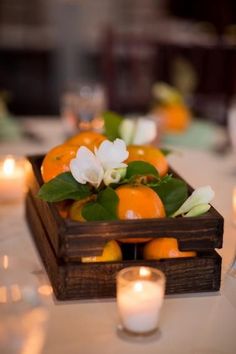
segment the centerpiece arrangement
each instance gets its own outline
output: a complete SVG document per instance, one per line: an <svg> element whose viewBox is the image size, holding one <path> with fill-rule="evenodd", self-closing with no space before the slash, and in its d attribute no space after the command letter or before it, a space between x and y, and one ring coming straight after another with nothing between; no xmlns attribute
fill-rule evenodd
<svg viewBox="0 0 236 354"><path fill-rule="evenodd" d="M83 298L112 296L114 292L114 273L125 266L132 264L144 264L164 268L167 278L167 292L206 291L218 289L220 276L220 260L218 255L208 251L221 246L223 230L223 219L210 204L215 194L210 186L199 187L195 191L169 167L163 151L151 145L144 145L154 128L151 120L146 121L142 118L139 122L125 121L115 114L108 114L104 116L105 134L89 131L81 132L61 145L53 148L43 157L30 158L33 170L27 204L27 217L58 298ZM168 281L182 266L185 271L177 280ZM199 283L190 280L198 275ZM205 274L200 274L200 269L205 269Z"/></svg>

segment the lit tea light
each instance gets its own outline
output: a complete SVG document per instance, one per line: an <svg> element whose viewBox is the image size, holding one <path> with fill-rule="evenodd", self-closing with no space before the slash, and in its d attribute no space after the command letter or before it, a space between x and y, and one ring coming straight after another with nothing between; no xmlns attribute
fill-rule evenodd
<svg viewBox="0 0 236 354"><path fill-rule="evenodd" d="M41 285L38 289L38 293L41 295L46 296L50 296L53 292L52 287L49 285Z"/></svg>
<svg viewBox="0 0 236 354"><path fill-rule="evenodd" d="M131 335L147 335L155 332L158 328L159 317L161 308L163 301L165 289L165 275L160 271L152 268L144 267L129 267L119 272L117 279L117 301L118 309L123 330L127 332Z"/></svg>
<svg viewBox="0 0 236 354"><path fill-rule="evenodd" d="M9 265L9 257L6 255L4 255L3 258L3 269L8 269Z"/></svg>
<svg viewBox="0 0 236 354"><path fill-rule="evenodd" d="M24 159L11 156L7 156L0 160L0 202L10 202L19 200L23 197L25 190L25 168Z"/></svg>

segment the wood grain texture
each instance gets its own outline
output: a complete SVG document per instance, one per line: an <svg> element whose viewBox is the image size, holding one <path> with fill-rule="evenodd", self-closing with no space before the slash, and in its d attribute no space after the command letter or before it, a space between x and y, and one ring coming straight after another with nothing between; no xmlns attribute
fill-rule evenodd
<svg viewBox="0 0 236 354"><path fill-rule="evenodd" d="M221 262L221 257L214 251L200 253L196 258L183 258L158 261L132 260L124 260L120 262L96 263L86 264L78 262L64 262L64 260L56 255L50 240L50 232L41 220L37 209L34 204L32 196L29 193L26 199L26 216L31 232L52 284L56 298L60 300L94 299L114 297L116 293L116 288L115 281L117 272L123 268L128 266L139 265L145 265L160 269L164 272L167 278L166 294L171 294L197 292L214 291L219 290L220 286Z"/></svg>
<svg viewBox="0 0 236 354"><path fill-rule="evenodd" d="M83 256L87 256L100 255L106 242L112 239L128 238L161 237L173 237L177 238L180 250L189 250L204 251L222 247L223 235L223 218L213 207L204 215L199 217L185 218L174 218L152 219L100 222L77 222L62 219L53 204L44 202L37 197L38 191L43 182L41 177L40 168L43 156L32 156L28 158L32 167L32 172L28 179L29 192L40 219L46 229L50 230L49 237L54 251L57 256L65 261L75 262ZM176 176L179 176L173 171L171 172ZM192 188L188 186L190 193Z"/></svg>

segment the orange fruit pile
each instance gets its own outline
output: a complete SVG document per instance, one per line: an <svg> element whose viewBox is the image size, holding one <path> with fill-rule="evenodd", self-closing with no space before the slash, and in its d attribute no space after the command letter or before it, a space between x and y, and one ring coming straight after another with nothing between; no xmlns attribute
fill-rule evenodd
<svg viewBox="0 0 236 354"><path fill-rule="evenodd" d="M117 215L120 220L159 218L164 218L166 215L164 206L158 194L152 189L147 186L140 184L128 184L120 186L115 190L119 198L117 211ZM47 182L61 173L68 171L71 159L75 157L79 146L85 146L93 152L95 147L99 147L102 141L106 140L106 137L99 133L86 131L79 134L68 140L63 144L55 147L48 152L43 161L41 169L44 182ZM191 257L196 256L196 252L183 252L179 250L177 240L173 238L159 238L155 239L145 238L128 238L118 240L121 242L135 243L146 242L143 255L145 259L158 259L178 257ZM144 161L153 165L157 170L161 176L167 175L168 169L168 164L166 159L160 150L152 146L136 146L132 145L128 146L129 156L125 163L136 161ZM92 201L94 196L78 201L64 201L55 204L60 214L63 218L69 218L76 221L85 221L81 214L82 207L88 202ZM97 262L118 261L122 259L122 251L118 241L112 240L107 242L101 256L89 257L82 257L81 262Z"/></svg>

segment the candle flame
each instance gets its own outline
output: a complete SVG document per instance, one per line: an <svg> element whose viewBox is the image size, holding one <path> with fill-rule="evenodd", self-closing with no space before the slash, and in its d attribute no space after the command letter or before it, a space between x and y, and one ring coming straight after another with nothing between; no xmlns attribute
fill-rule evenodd
<svg viewBox="0 0 236 354"><path fill-rule="evenodd" d="M51 286L49 285L43 285L38 288L38 293L44 296L49 296L51 295L53 291Z"/></svg>
<svg viewBox="0 0 236 354"><path fill-rule="evenodd" d="M234 214L236 215L236 187L234 187L233 191L232 202Z"/></svg>
<svg viewBox="0 0 236 354"><path fill-rule="evenodd" d="M143 289L143 284L142 283L138 281L138 283L137 281L134 285L134 291L137 292L141 292Z"/></svg>
<svg viewBox="0 0 236 354"><path fill-rule="evenodd" d="M3 258L3 267L4 269L8 269L9 265L9 257L6 255L4 255Z"/></svg>
<svg viewBox="0 0 236 354"><path fill-rule="evenodd" d="M7 288L5 286L1 286L0 289L0 303L7 303Z"/></svg>
<svg viewBox="0 0 236 354"><path fill-rule="evenodd" d="M11 294L12 300L13 302L17 302L21 300L22 296L21 291L18 285L17 284L13 284L12 286L11 284Z"/></svg>
<svg viewBox="0 0 236 354"><path fill-rule="evenodd" d="M139 275L142 277L146 277L150 276L151 272L150 271L147 267L141 267L139 271Z"/></svg>
<svg viewBox="0 0 236 354"><path fill-rule="evenodd" d="M7 157L3 164L3 171L6 176L8 176L12 175L15 168L15 162L14 158L10 157L8 159Z"/></svg>

